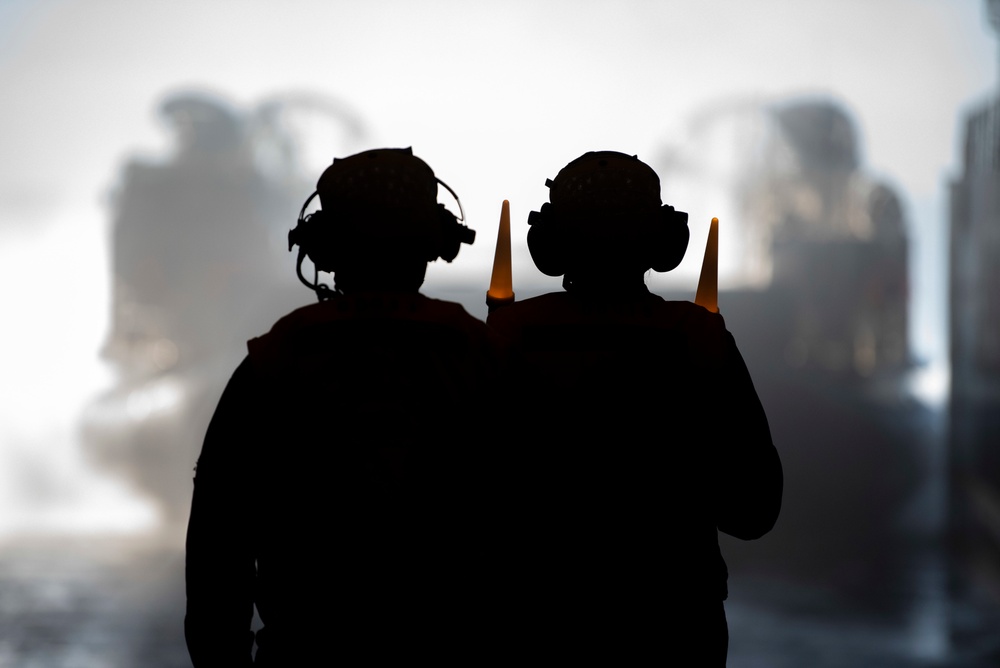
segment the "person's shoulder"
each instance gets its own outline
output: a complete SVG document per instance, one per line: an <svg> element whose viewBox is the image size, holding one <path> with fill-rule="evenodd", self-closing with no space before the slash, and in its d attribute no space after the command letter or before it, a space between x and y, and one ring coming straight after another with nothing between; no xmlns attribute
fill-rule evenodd
<svg viewBox="0 0 1000 668"><path fill-rule="evenodd" d="M714 312L692 302L684 301L663 301L665 308L669 308L674 322L674 326L682 335L692 356L714 367L718 367L727 363L735 346L735 340L727 328L724 318L719 312Z"/></svg>
<svg viewBox="0 0 1000 668"><path fill-rule="evenodd" d="M302 353L300 342L303 334L310 338L309 332L319 331L327 333L337 332L342 324L357 336L356 326L361 325L365 331L380 332L392 330L401 332L418 331L427 336L441 336L454 341L464 341L475 349L499 348L498 336L482 321L469 314L462 304L428 297L420 293L371 292L347 295L334 295L323 301L298 308L277 320L268 332L247 342L249 357L256 366L261 369L280 367L287 356Z"/></svg>
<svg viewBox="0 0 1000 668"><path fill-rule="evenodd" d="M439 318L444 321L452 321L459 324L485 325L485 323L469 313L462 304L454 302L431 297L418 293L415 302L427 315Z"/></svg>
<svg viewBox="0 0 1000 668"><path fill-rule="evenodd" d="M317 325L334 324L340 321L374 320L397 321L424 321L471 331L486 330L486 324L473 316L459 303L432 298L420 293L371 292L348 295L336 294L321 302L299 307L277 320L267 333L250 341L259 343L266 341L276 342L304 329Z"/></svg>
<svg viewBox="0 0 1000 668"><path fill-rule="evenodd" d="M491 326L498 329L505 329L520 323L538 321L550 321L570 317L578 311L576 301L568 292L553 292L529 298L499 307L489 314L486 322Z"/></svg>
<svg viewBox="0 0 1000 668"><path fill-rule="evenodd" d="M333 299L301 306L284 315L274 322L268 331L253 338L248 343L252 354L254 347L258 348L266 342L276 342L283 339L291 333L299 330L311 324L328 320L332 317L336 317L337 309Z"/></svg>
<svg viewBox="0 0 1000 668"><path fill-rule="evenodd" d="M726 330L725 320L719 312L710 311L704 307L689 301L668 301L656 295L651 295L656 301L658 311L674 320L679 328L718 332Z"/></svg>
<svg viewBox="0 0 1000 668"><path fill-rule="evenodd" d="M428 297L423 294L419 295L421 307L425 317L435 322L452 327L465 333L471 338L481 340L489 345L498 345L495 332L487 323L469 313L462 304L455 302Z"/></svg>
<svg viewBox="0 0 1000 668"><path fill-rule="evenodd" d="M706 329L725 329L725 324L720 315L688 301L669 301L656 294L648 293L623 299L589 298L567 292L554 292L535 297L498 308L488 316L487 323L498 329L506 329L528 323L544 322L549 323L581 321L619 322L623 324L652 324L668 327Z"/></svg>
<svg viewBox="0 0 1000 668"><path fill-rule="evenodd" d="M308 323L313 322L322 314L325 301L300 307L279 318L267 332L247 340L247 360L250 366L259 371L271 368L277 364L281 356L284 343L294 332L298 331Z"/></svg>

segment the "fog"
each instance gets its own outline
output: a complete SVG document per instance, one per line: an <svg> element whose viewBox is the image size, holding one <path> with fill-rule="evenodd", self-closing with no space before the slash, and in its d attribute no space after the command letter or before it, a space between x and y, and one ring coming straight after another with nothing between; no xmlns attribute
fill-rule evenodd
<svg viewBox="0 0 1000 668"><path fill-rule="evenodd" d="M837 613L855 619L855 640L892 628L876 645L917 661L967 657L978 622L958 634L948 617L943 576L948 447L948 259L951 183L962 175L964 116L997 93L997 44L982 2L971 0L593 2L94 2L52 0L0 4L0 149L0 269L5 305L0 382L0 581L24 603L4 607L7 622L47 608L25 582L65 575L68 562L92 564L97 576L65 576L66 593L160 557L179 554L200 438L223 383L245 350L243 343L288 311L315 298L298 283L285 235L330 159L381 146L411 146L457 194L477 240L452 262L431 264L424 293L458 301L483 318L501 201L510 200L516 297L561 289L533 267L524 242L527 215L548 199L544 181L584 151L606 149L636 154L661 175L664 201L690 214L693 243L677 271L647 277L650 289L675 299L693 299L710 219L721 218L721 307L756 379L789 472L792 497L809 502L787 510L771 543L722 546L748 588L733 595L733 666L803 645L833 656L822 632L780 633L787 602L811 588L840 592L847 601ZM799 284L804 255L780 256L778 238L830 241L853 259L878 244L891 249L863 266L887 266L897 257L901 274L879 279L894 296L885 308L858 308L861 329L835 333L837 313L814 308L815 302L863 288L823 282L821 272L790 298L783 286ZM59 641L48 649L0 631L0 665L130 665L130 657L52 615L40 617ZM853 517L868 502L888 508L882 518L837 539L871 547L882 530L895 535L885 563L830 550L827 540L807 535L817 518ZM800 443L791 416L806 409L875 425L860 450ZM852 592L903 562L919 574L903 583L905 613L878 621L880 605ZM162 620L143 631L184 662L170 602ZM848 460L854 455L872 476L897 470L899 485L867 490ZM761 324L764 314L791 322L804 313L824 334L792 324L778 334ZM153 596L179 573L169 559L157 583L140 586L138 597ZM798 382L838 398L796 405ZM776 582L794 583L782 596L759 602ZM93 545L128 545L115 560ZM851 153L842 165L832 167L831 148ZM791 220L808 234L779 237ZM788 564L819 560L826 552L830 568ZM442 188L439 201L458 209ZM826 160L810 168L816 149Z"/></svg>

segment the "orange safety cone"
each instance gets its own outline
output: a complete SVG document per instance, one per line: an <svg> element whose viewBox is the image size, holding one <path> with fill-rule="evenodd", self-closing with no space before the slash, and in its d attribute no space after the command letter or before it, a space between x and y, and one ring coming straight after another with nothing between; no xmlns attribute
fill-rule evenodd
<svg viewBox="0 0 1000 668"><path fill-rule="evenodd" d="M514 299L514 293L512 287L511 249L510 232L510 221L509 200L504 200L502 206L492 274L490 286L486 296L486 302L490 311L500 306L512 303Z"/></svg>
<svg viewBox="0 0 1000 668"><path fill-rule="evenodd" d="M718 218L713 218L710 227L708 240L705 251L701 273L696 293L695 303L714 313L719 313L718 302Z"/></svg>

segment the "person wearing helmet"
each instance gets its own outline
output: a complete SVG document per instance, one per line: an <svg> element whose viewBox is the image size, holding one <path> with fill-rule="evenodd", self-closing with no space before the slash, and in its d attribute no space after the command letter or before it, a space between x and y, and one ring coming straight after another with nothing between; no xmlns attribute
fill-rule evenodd
<svg viewBox="0 0 1000 668"><path fill-rule="evenodd" d="M499 364L499 345L488 327L457 305L420 294L427 263L441 257L450 262L475 235L436 199L439 182L428 165L406 149L375 149L335 161L323 174L289 235L289 250L298 245L297 275L320 299L281 318L268 333L248 342L248 354L235 371L218 404L198 459L186 547L186 640L194 666L316 665L337 659L353 665L379 665L423 658L441 665L468 664L481 620L484 538L488 517L484 468L489 438L470 436L481 428ZM319 281L319 271L334 274L333 288ZM302 272L305 258L316 267L311 281ZM307 206L317 195L322 208L306 215ZM263 627L253 634L251 623L255 608Z"/></svg>
<svg viewBox="0 0 1000 668"><path fill-rule="evenodd" d="M721 316L691 302L668 302L648 290L643 277L649 270L668 271L679 265L688 245L687 214L661 202L659 177L637 157L611 151L589 152L565 166L548 184L550 201L529 216L528 247L537 268L549 276L563 276L563 290L492 309L487 321L505 341L510 353L510 392L530 392L525 408L513 421L512 476L522 482L509 520L511 599L523 601L521 638L536 658L569 663L579 659L609 665L636 665L665 654L693 654L689 665L725 666L729 638L723 602L727 595L727 570L719 548L718 530L748 541L766 534L776 521L781 503L782 471L765 414L745 364Z"/></svg>

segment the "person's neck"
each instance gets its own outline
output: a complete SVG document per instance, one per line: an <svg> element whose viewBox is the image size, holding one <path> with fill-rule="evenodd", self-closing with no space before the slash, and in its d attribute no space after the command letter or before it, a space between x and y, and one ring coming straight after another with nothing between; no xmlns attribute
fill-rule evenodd
<svg viewBox="0 0 1000 668"><path fill-rule="evenodd" d="M357 270L345 270L335 274L335 288L343 294L350 294L370 292L418 293L424 282L424 265L420 265L412 271L401 270L397 268L392 271L380 268Z"/></svg>
<svg viewBox="0 0 1000 668"><path fill-rule="evenodd" d="M340 293L346 296L360 296L370 294L386 294L409 295L415 295L420 294L419 287L404 287L389 285L369 285L361 287L354 287L344 290L340 290Z"/></svg>
<svg viewBox="0 0 1000 668"><path fill-rule="evenodd" d="M649 293L644 281L644 275L641 273L636 275L609 274L587 275L575 275L566 277L563 284L567 291L583 294L626 296L637 296Z"/></svg>

